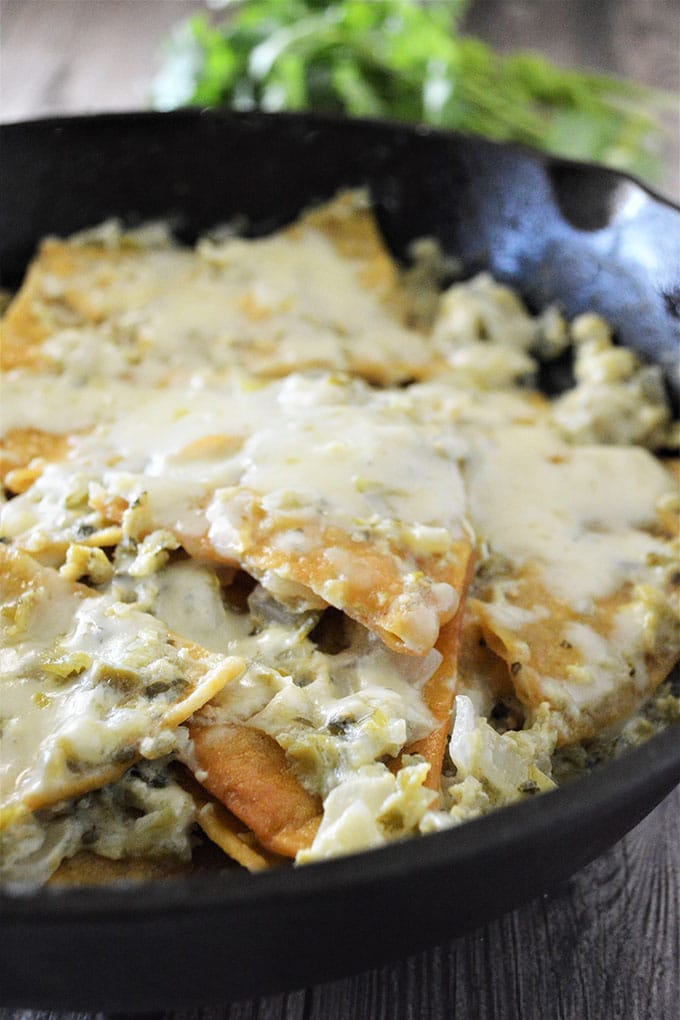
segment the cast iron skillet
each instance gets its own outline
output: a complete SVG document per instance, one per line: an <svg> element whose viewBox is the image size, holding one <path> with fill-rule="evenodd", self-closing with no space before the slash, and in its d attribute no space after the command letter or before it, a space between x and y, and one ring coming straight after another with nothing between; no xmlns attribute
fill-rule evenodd
<svg viewBox="0 0 680 1020"><path fill-rule="evenodd" d="M468 274L484 266L519 289L533 308L558 299L569 315L592 308L613 322L622 341L665 366L670 386L680 332L680 212L633 180L600 168L548 158L529 151L461 136L382 123L350 122L307 115L243 115L194 112L95 116L11 125L2 130L3 205L0 223L0 248L6 287L17 284L39 238L50 233L65 234L115 215L131 221L170 216L184 240L238 215L252 235L270 231L291 220L301 208L332 195L338 187L368 185L389 245L403 258L413 237L435 236ZM239 871L142 886L40 892L1 900L3 956L0 977L4 1006L54 1009L145 1010L207 1004L315 983L374 965L459 934L550 888L601 853L630 829L680 781L680 732L676 725L631 754L558 791L441 834L326 863L251 877Z"/></svg>

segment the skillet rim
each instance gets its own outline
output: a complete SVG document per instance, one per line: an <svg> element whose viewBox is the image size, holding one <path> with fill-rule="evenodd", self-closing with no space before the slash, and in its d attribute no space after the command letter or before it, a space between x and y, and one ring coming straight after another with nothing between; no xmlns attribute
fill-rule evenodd
<svg viewBox="0 0 680 1020"><path fill-rule="evenodd" d="M311 864L298 869L290 867L255 875L232 871L191 875L172 880L154 880L105 886L63 887L0 891L1 921L29 918L37 923L63 920L118 918L148 921L150 916L162 917L183 908L204 912L220 912L230 906L275 902L315 892L337 891L406 880L411 873L455 867L456 861L521 848L530 837L556 826L572 825L583 813L613 813L630 799L645 800L644 808L637 810L634 825L680 782L680 723L674 722L666 730L615 760L600 764L593 771L556 790L422 839L418 837L374 850ZM388 128L404 138L444 138L465 143L478 141L499 151L517 153L550 171L553 167L591 171L617 181L628 181L640 188L653 201L680 214L680 206L632 174L590 162L564 158L518 143L496 141L465 133L377 118L354 118L311 112L270 113L193 107L174 111L122 111L42 117L0 124L0 135L35 128L47 131L77 123L90 125L165 120L261 121L288 121L297 126L327 125L341 130L345 124L361 125L364 130ZM588 859L602 852L600 847ZM360 858L362 870L355 868Z"/></svg>
<svg viewBox="0 0 680 1020"><path fill-rule="evenodd" d="M296 124L313 124L341 126L348 123L366 128L390 129L414 137L437 137L482 143L498 149L523 155L544 166L560 166L566 168L585 169L634 184L655 201L680 213L680 201L664 194L653 185L635 174L590 160L575 159L533 147L525 143L492 139L478 134L379 117L350 117L337 113L313 111L281 111L273 112L258 110L239 111L224 107L189 106L167 111L133 109L62 114L4 121L0 121L0 137L6 131L34 127L54 128L78 122L94 123L131 120L186 119L206 119L243 121L254 120L287 120Z"/></svg>

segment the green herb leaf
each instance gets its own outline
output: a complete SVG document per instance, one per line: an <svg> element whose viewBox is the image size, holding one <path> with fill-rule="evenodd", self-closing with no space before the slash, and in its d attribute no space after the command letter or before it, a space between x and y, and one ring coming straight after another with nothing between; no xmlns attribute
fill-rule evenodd
<svg viewBox="0 0 680 1020"><path fill-rule="evenodd" d="M152 103L165 110L187 105L211 106L228 105L238 109L293 110L309 109L419 122L528 144L574 158L590 159L652 177L658 172L661 130L659 113L670 99L642 86L603 75L561 68L535 53L516 53L504 57L480 40L461 34L460 25L469 0L370 0L246 0L211 0L210 7L225 10L224 21L198 14L177 26L163 48L163 64L153 86Z"/></svg>

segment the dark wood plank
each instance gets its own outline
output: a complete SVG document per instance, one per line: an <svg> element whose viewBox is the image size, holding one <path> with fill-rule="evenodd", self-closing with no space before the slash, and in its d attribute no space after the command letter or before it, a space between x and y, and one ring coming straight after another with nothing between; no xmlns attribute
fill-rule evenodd
<svg viewBox="0 0 680 1020"><path fill-rule="evenodd" d="M547 1016L569 1020L647 1020L669 1020L677 1015L680 980L680 791L678 791L621 843L556 890L466 937L383 970L312 990L310 1018L353 1016L404 1018L473 1017L479 1020L544 1020Z"/></svg>

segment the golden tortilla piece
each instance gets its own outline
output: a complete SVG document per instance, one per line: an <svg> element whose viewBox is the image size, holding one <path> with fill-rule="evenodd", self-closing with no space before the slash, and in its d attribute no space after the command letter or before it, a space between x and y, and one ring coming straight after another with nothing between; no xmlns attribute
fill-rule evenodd
<svg viewBox="0 0 680 1020"><path fill-rule="evenodd" d="M183 770L177 779L193 799L196 809L196 821L206 836L230 858L253 874L276 866L282 862L283 858L270 853L259 845L254 833L244 827L243 823L207 792L192 776L188 771Z"/></svg>
<svg viewBox="0 0 680 1020"><path fill-rule="evenodd" d="M32 428L10 430L0 441L0 478L11 492L18 493L26 491L41 474L46 461L61 460L67 453L69 440L68 436L46 432Z"/></svg>
<svg viewBox="0 0 680 1020"><path fill-rule="evenodd" d="M124 311L141 307L177 283L181 271L186 269L189 253L183 253L178 262L173 251L156 251L139 247L112 247L97 243L50 238L44 241L24 280L22 287L9 306L2 321L0 363L4 371L20 367L36 370L50 368L50 363L42 349L44 341L61 330L97 325Z"/></svg>
<svg viewBox="0 0 680 1020"><path fill-rule="evenodd" d="M423 696L425 703L439 724L430 734L406 747L404 754L420 754L430 765L426 785L435 790L440 790L442 768L451 731L452 713L456 694L461 646L466 594L474 572L475 556L471 554L461 592L461 605L455 617L442 627L435 647L442 656L442 661L434 674L424 685Z"/></svg>
<svg viewBox="0 0 680 1020"><path fill-rule="evenodd" d="M138 858L127 858L120 860L109 859L87 851L80 851L72 857L64 860L48 881L47 885L59 887L86 886L101 886L116 883L134 883L181 878L193 872L194 868L191 862L183 862L171 860L154 860Z"/></svg>
<svg viewBox="0 0 680 1020"><path fill-rule="evenodd" d="M530 718L542 703L550 705L562 744L588 739L629 716L668 674L680 655L679 580L677 495L664 467L646 450L636 447L595 445L570 446L546 429L512 426L478 437L469 469L470 513L475 528L491 555L481 564L468 602L492 651L505 661L512 686Z"/></svg>
<svg viewBox="0 0 680 1020"><path fill-rule="evenodd" d="M195 774L203 786L208 790L253 832L259 841L267 850L284 857L294 857L298 851L310 847L321 821L322 811L320 802L301 785L286 759L285 753L273 738L249 726L238 724L213 724L199 715L190 721L190 729L196 765Z"/></svg>
<svg viewBox="0 0 680 1020"><path fill-rule="evenodd" d="M411 582L400 548L382 548L372 541L354 537L337 527L321 527L315 522L306 521L303 528L310 552L283 551L280 530L258 520L255 511L251 532L252 542L244 551L239 565L255 576L262 577L270 571L310 590L380 636L389 647L408 654L425 654L434 646L441 626L449 620L459 603L464 584L471 547L469 539L463 538L452 544L448 557L421 555L416 557L418 578ZM454 604L442 604L438 592L439 585L449 585L456 597ZM183 541L192 552L192 537L184 536ZM294 531L294 521L288 520L285 531Z"/></svg>
<svg viewBox="0 0 680 1020"><path fill-rule="evenodd" d="M540 583L530 568L513 579L513 590L501 608L493 601L471 600L470 609L478 616L485 639L493 652L505 662L509 680L519 700L532 713L545 701L553 708L560 733L560 743L570 743L590 738L630 716L663 681L680 658L678 646L678 619L666 599L670 593L651 599L648 605L635 599L628 584L609 597L597 600L591 613L583 614L556 598ZM660 615L663 634L654 635L646 647L637 641L627 646L622 640L623 621L630 620L633 628L638 617L646 613ZM503 612L507 606L527 613L519 626Z"/></svg>
<svg viewBox="0 0 680 1020"><path fill-rule="evenodd" d="M405 302L402 280L395 261L386 248L372 208L358 199L356 192L346 191L338 194L335 199L314 208L303 214L287 231L288 236L303 239L305 231L314 230L324 234L335 246L343 258L354 260L362 264L360 279L365 288L374 292L402 321L407 318L408 308Z"/></svg>
<svg viewBox="0 0 680 1020"><path fill-rule="evenodd" d="M406 325L407 309L397 267L385 248L372 212L354 193L344 193L273 236L251 240L233 239L199 247L199 256L187 249L143 246L123 234L117 238L46 239L4 318L1 354L3 368L47 369L51 364L42 347L45 340L62 330L104 330L99 335L122 349L139 351L131 361L144 360L162 342L178 353L180 360L240 369L268 377L280 377L292 371L315 369L344 370L383 385L431 375L432 353L428 339ZM333 278L333 288L323 287L326 278Z"/></svg>

